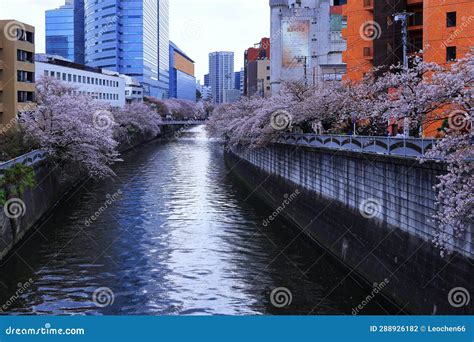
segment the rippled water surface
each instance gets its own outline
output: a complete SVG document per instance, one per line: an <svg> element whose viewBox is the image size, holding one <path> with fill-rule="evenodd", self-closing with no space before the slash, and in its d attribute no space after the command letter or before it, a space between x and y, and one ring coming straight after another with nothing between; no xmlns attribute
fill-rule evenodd
<svg viewBox="0 0 474 342"><path fill-rule="evenodd" d="M0 303L8 303L7 314L86 314L199 315L222 314L234 315L263 314L348 314L372 291L346 269L311 241L296 232L288 223L278 219L269 227L263 227L262 223L274 210L265 206L246 189L230 174L224 163L222 146L206 138L203 126L189 130L179 139L169 142L154 142L124 156L125 161L115 167L117 179L100 182L87 182L67 198L37 231L30 233L0 268ZM280 286L289 289L292 296L291 305L280 309L272 305L269 294ZM99 288L108 288L113 294L113 304L100 308L93 300L93 293ZM363 314L393 313L393 309L379 298L370 302Z"/></svg>

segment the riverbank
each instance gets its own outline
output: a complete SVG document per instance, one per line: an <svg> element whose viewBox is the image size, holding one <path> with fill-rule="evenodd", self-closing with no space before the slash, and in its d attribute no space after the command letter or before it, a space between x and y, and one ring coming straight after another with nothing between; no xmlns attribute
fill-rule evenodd
<svg viewBox="0 0 474 342"><path fill-rule="evenodd" d="M434 230L428 220L430 214L434 209L435 195L432 189L437 176L442 170L439 165L419 165L394 158L310 148L294 148L272 145L258 150L236 149L226 152L226 159L232 172L236 175L263 200L292 222L303 233L309 236L351 268L352 272L361 275L369 283L384 284L382 292L394 300L407 312L417 314L472 314L472 307L455 308L448 300L451 289L461 287L472 290L470 279L474 271L472 260L469 256L472 252L472 244L467 241L455 241L456 252L444 258L440 257L439 251L432 243ZM360 211L361 203L367 198L373 198L373 202L365 216ZM297 190L299 194L289 203L284 202ZM370 173L371 180L364 177ZM412 191L422 191L417 195Z"/></svg>

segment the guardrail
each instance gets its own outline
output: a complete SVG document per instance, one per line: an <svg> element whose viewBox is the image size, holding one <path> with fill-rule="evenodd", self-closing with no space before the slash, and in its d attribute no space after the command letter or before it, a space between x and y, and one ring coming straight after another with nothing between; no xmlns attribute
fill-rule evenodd
<svg viewBox="0 0 474 342"><path fill-rule="evenodd" d="M5 170L10 168L17 164L22 164L27 166L31 166L37 163L46 159L47 154L45 151L39 150L35 150L28 153L13 159L9 160L5 162L0 162L0 174L2 174Z"/></svg>
<svg viewBox="0 0 474 342"><path fill-rule="evenodd" d="M296 134L292 133L283 135L275 140L276 143L291 145L307 146L312 147L334 149L354 152L367 153L416 158L423 157L429 149L431 149L437 140L433 139L402 138L388 137L360 136L327 135L305 134Z"/></svg>
<svg viewBox="0 0 474 342"><path fill-rule="evenodd" d="M158 125L199 125L207 123L207 120L172 120L166 121L167 120L163 121Z"/></svg>

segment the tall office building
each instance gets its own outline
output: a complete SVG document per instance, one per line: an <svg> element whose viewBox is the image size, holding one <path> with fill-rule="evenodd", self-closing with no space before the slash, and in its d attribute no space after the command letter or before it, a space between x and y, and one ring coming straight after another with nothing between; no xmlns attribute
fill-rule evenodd
<svg viewBox="0 0 474 342"><path fill-rule="evenodd" d="M226 90L230 90L234 88L234 52L214 52L209 54L209 71L210 85L212 89L213 101L218 104L223 103L224 99L224 94Z"/></svg>
<svg viewBox="0 0 474 342"><path fill-rule="evenodd" d="M46 53L50 55L56 55L75 62L79 64L84 64L84 0L66 0L64 5L56 9L48 10L45 12L46 32Z"/></svg>
<svg viewBox="0 0 474 342"><path fill-rule="evenodd" d="M74 6L74 61L79 64L85 64L85 56L84 58L85 50L84 33L85 27L84 0L73 0Z"/></svg>
<svg viewBox="0 0 474 342"><path fill-rule="evenodd" d="M65 5L55 9L45 11L46 35L46 53L52 55L57 55L69 60L74 61L75 59L75 26L74 19L75 17L73 0L66 0Z"/></svg>
<svg viewBox="0 0 474 342"><path fill-rule="evenodd" d="M159 0L158 7L158 35L159 69L159 82L158 87L162 98L168 98L169 96L170 63L169 57L169 40L170 42L169 33L169 0Z"/></svg>
<svg viewBox="0 0 474 342"><path fill-rule="evenodd" d="M167 98L169 87L169 0L104 0L100 2L93 0L84 0L85 14L85 63L90 66L108 69L137 78L143 86L145 95L161 98Z"/></svg>

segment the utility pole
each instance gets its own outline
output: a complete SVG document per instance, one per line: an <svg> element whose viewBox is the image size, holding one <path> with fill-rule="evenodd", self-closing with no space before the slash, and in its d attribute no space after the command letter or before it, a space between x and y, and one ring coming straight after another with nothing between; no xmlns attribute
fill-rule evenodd
<svg viewBox="0 0 474 342"><path fill-rule="evenodd" d="M397 22L401 22L402 26L402 35L403 55L403 65L405 69L408 68L408 18L414 14L415 13L411 13L404 11L405 12L395 13L393 16L395 21Z"/></svg>
<svg viewBox="0 0 474 342"><path fill-rule="evenodd" d="M402 26L402 35L403 55L403 66L406 72L408 68L408 18L415 13L403 12L393 14L395 22L401 22ZM409 134L409 123L406 117L404 120L404 133L405 139Z"/></svg>

